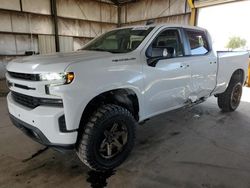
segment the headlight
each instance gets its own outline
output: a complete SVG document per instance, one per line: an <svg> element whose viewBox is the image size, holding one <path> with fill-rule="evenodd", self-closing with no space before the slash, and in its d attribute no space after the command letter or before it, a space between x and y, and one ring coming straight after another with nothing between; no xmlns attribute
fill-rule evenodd
<svg viewBox="0 0 250 188"><path fill-rule="evenodd" d="M44 73L40 74L40 79L41 81L45 81L60 80L64 80L65 78L65 74L63 73Z"/></svg>
<svg viewBox="0 0 250 188"><path fill-rule="evenodd" d="M39 75L40 80L43 81L57 81L57 83L62 84L70 84L74 79L74 73L72 72L68 72L70 73L43 73Z"/></svg>

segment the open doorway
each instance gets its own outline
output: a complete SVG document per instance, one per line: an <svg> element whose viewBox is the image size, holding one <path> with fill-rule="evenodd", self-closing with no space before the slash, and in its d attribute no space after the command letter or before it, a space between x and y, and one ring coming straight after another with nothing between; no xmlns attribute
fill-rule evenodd
<svg viewBox="0 0 250 188"><path fill-rule="evenodd" d="M214 49L217 50L250 50L250 27L249 23L250 19L250 1L240 1L242 2L237 2L218 5L202 8L199 9L198 16L198 20L197 25L205 28L209 31L212 37ZM245 45L241 45L239 48L230 49L228 45L230 38L237 38L237 37L244 41L245 39Z"/></svg>

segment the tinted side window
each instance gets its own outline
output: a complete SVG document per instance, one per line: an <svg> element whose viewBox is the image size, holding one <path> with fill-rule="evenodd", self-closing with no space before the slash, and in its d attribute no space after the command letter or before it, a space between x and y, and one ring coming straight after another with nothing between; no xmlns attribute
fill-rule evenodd
<svg viewBox="0 0 250 188"><path fill-rule="evenodd" d="M209 52L209 48L207 38L204 32L203 31L187 30L186 31L187 35L190 45L191 51L191 55L203 55Z"/></svg>
<svg viewBox="0 0 250 188"><path fill-rule="evenodd" d="M164 31L158 36L157 37L154 41L152 45L153 51L156 52L157 52L157 49L161 49L164 48L169 49L173 51L172 57L184 56L183 55L183 53L182 44L181 44L178 30L167 30L165 31Z"/></svg>

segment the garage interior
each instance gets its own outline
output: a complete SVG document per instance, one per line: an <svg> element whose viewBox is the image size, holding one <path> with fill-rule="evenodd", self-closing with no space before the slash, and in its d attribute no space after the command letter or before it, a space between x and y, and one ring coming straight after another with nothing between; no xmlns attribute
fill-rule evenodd
<svg viewBox="0 0 250 188"><path fill-rule="evenodd" d="M138 127L137 141L134 149L127 161L114 171L105 173L98 173L90 170L81 163L74 152L67 152L63 153L50 149L32 141L19 130L15 128L9 120L6 99L8 91L5 78L6 66L9 61L29 55L76 51L92 39L105 32L118 27L133 25L143 25L152 20L156 23L196 25L200 9L225 4L232 4L240 2L239 0L35 0L0 0L0 114L0 187L82 187L160 187L221 188L250 187L250 130L249 106L250 98L250 89L245 86L240 107L233 113L225 114L217 107L216 98L212 97L204 103L187 109L180 109L160 115L151 119L143 125Z"/></svg>

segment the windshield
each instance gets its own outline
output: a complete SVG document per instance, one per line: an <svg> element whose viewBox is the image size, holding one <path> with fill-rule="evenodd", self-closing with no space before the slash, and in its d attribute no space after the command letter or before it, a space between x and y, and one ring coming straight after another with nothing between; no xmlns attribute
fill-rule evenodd
<svg viewBox="0 0 250 188"><path fill-rule="evenodd" d="M104 51L110 52L113 53L125 53L130 52L136 49L142 42L148 34L152 31L153 27L149 27L145 26L146 27L141 27L129 28L121 29L108 32L95 39L84 47L82 50Z"/></svg>

